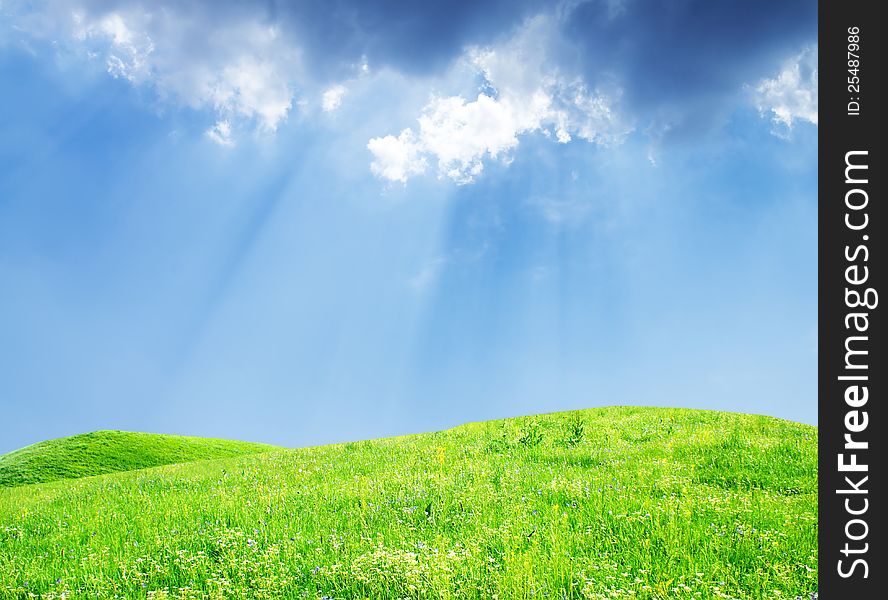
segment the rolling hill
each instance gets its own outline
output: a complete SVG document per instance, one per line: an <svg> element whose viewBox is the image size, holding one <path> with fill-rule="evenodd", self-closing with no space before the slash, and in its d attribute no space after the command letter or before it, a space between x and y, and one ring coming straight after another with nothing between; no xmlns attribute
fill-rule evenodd
<svg viewBox="0 0 888 600"><path fill-rule="evenodd" d="M41 442L0 456L0 487L49 482L139 469L169 464L228 457L270 450L276 448L270 445L206 438L118 431L100 431Z"/></svg>
<svg viewBox="0 0 888 600"><path fill-rule="evenodd" d="M355 598L612 599L720 599L811 598L817 591L817 428L767 417L693 410L615 407L469 424L439 432L302 449L284 449L42 484L0 488L0 598ZM58 451L53 471L65 472L65 452Z"/></svg>

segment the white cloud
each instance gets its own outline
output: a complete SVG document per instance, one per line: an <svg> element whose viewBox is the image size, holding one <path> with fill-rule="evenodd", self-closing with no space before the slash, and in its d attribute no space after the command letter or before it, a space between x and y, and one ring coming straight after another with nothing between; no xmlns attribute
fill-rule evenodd
<svg viewBox="0 0 888 600"><path fill-rule="evenodd" d="M232 138L231 126L227 119L216 123L205 132L208 138L222 146L229 147L234 147L234 142Z"/></svg>
<svg viewBox="0 0 888 600"><path fill-rule="evenodd" d="M817 62L817 46L806 49L786 63L784 67L776 77L760 81L753 89L755 101L758 109L763 115L770 115L775 125L791 130L795 121L801 120L817 124L818 118L817 85L818 81Z"/></svg>
<svg viewBox="0 0 888 600"><path fill-rule="evenodd" d="M299 51L283 38L277 29L266 25L256 18L214 20L193 8L146 4L144 9L137 3L118 3L112 8L102 3L90 3L90 7L72 5L68 2L49 0L40 11L21 16L19 28L36 38L51 41L58 51L81 52L88 60L101 60L110 75L154 90L160 100L214 113L216 123L206 134L214 139L233 143L232 132L237 124L250 124L261 131L272 132L286 119L293 105L292 82L301 72Z"/></svg>
<svg viewBox="0 0 888 600"><path fill-rule="evenodd" d="M150 58L155 49L153 41L147 33L134 31L130 29L119 14L111 13L86 24L82 13L76 12L71 16L75 26L74 37L82 41L92 38L101 38L107 41L109 45L105 58L108 73L115 77L122 77L133 83L142 83L150 77Z"/></svg>
<svg viewBox="0 0 888 600"><path fill-rule="evenodd" d="M344 85L338 84L324 91L322 98L322 110L325 112L331 112L336 110L341 104L343 96L347 93L347 89Z"/></svg>
<svg viewBox="0 0 888 600"><path fill-rule="evenodd" d="M276 69L275 65L257 57L251 56L243 56L234 63L225 65L211 82L209 98L220 114L241 116L256 119L262 128L268 131L275 131L279 123L285 119L292 105L292 95L286 80ZM204 98L199 96L194 99L199 104L203 103Z"/></svg>
<svg viewBox="0 0 888 600"><path fill-rule="evenodd" d="M29 13L16 15L16 30L51 44L55 51L73 54L102 65L110 75L154 92L159 102L211 113L206 136L220 144L233 145L239 131L274 132L295 110L312 111L308 96L320 97L319 111L338 111L346 94L359 93L362 79L376 75L363 56L351 80L316 88L303 68L301 54L294 42L263 21L263 13L244 11L221 15L211 6L130 0L108 2L101 0L48 0L33 4ZM385 180L402 182L433 167L439 176L466 184L481 174L488 160L509 161L522 136L538 131L564 144L576 138L606 145L617 141L630 130L615 109L620 90L591 87L552 68L551 49L559 37L557 15L531 18L509 39L492 47L467 49L450 73L436 80L447 89L474 90L467 95L441 94L432 97L418 112L415 124L398 134L372 138L367 145L373 155L371 171ZM484 82L480 89L474 85L480 75ZM298 89L302 101L293 96Z"/></svg>
<svg viewBox="0 0 888 600"><path fill-rule="evenodd" d="M459 96L433 100L418 120L423 151L437 157L439 171L460 183L468 183L483 170L482 159L487 156L495 159L518 144L517 135L536 127L538 123L521 122L518 112L509 101L500 101L480 93L475 101L467 102Z"/></svg>
<svg viewBox="0 0 888 600"><path fill-rule="evenodd" d="M371 139L367 146L373 155L371 171L384 179L404 182L412 175L422 173L430 160L436 162L439 177L448 177L461 184L469 183L482 173L485 160L509 160L509 153L519 145L519 136L539 131L565 144L575 137L600 144L619 142L633 128L624 122L613 106L620 96L620 90L590 90L582 80L561 75L547 62L548 48L555 29L551 18L541 16L527 22L511 39L496 47L468 50L463 58L485 80L481 91L472 101L459 96L433 97L417 117L418 130L406 129L397 137L391 135Z"/></svg>
<svg viewBox="0 0 888 600"><path fill-rule="evenodd" d="M371 167L372 172L379 177L393 181L406 182L408 177L424 172L427 165L426 160L421 154L421 149L412 130L406 129L397 137L390 135L380 138L374 138L369 141L367 147L373 153L374 157Z"/></svg>

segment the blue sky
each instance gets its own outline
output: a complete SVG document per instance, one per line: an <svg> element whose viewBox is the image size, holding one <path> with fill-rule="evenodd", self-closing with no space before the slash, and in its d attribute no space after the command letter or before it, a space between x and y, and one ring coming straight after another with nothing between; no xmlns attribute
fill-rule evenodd
<svg viewBox="0 0 888 600"><path fill-rule="evenodd" d="M297 446L445 428L466 421L615 404L695 407L765 414L816 423L816 2L597 1L456 3L362 2L69 2L0 2L0 410L0 453L46 438L108 428L225 437Z"/></svg>

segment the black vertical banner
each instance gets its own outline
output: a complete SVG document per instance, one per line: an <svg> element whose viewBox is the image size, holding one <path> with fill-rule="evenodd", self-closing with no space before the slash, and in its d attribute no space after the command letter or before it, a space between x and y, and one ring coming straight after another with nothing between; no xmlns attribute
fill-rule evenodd
<svg viewBox="0 0 888 600"><path fill-rule="evenodd" d="M888 363L883 352L885 331L881 292L885 292L886 265L885 256L885 182L888 172L883 141L883 113L888 108L880 80L885 76L885 24L877 15L881 2L822 0L819 7L819 428L819 595L826 600L888 598L888 565L885 548L888 543L884 517L888 479L885 464L888 442L886 395L888 391Z"/></svg>

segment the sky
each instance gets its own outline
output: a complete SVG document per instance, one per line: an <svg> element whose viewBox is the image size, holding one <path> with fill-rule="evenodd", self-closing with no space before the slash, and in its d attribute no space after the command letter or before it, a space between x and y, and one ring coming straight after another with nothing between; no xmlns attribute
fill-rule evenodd
<svg viewBox="0 0 888 600"><path fill-rule="evenodd" d="M0 1L0 453L45 439L105 428L263 441L293 447L441 429L470 421L610 405L690 407L762 414L816 424L817 5L814 1L606 0L439 2L345 0L292 2L93 0Z"/></svg>

